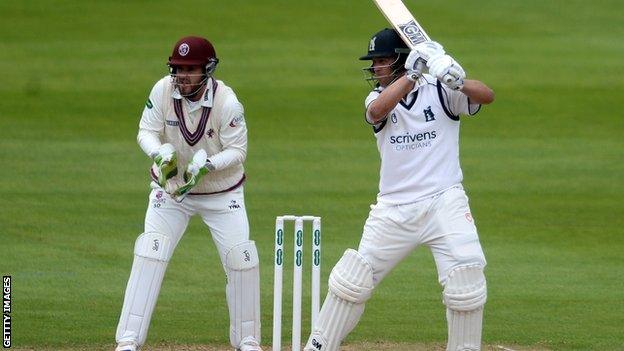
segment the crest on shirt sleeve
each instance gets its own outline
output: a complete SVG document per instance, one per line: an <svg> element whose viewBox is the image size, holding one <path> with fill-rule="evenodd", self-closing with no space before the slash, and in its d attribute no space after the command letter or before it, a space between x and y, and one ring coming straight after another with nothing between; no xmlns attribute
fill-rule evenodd
<svg viewBox="0 0 624 351"><path fill-rule="evenodd" d="M244 122L244 115L240 114L232 119L229 124L229 126L233 128L238 126Z"/></svg>
<svg viewBox="0 0 624 351"><path fill-rule="evenodd" d="M148 109L152 109L153 108L153 104L149 98L148 98L145 105Z"/></svg>

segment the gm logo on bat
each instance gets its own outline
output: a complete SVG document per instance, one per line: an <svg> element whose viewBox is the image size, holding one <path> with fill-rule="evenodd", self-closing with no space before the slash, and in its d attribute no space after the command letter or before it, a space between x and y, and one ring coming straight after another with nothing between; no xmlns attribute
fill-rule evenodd
<svg viewBox="0 0 624 351"><path fill-rule="evenodd" d="M419 26L414 22L416 21L412 20L406 24L398 25L401 30L410 41L414 45L418 44L427 40L426 37Z"/></svg>

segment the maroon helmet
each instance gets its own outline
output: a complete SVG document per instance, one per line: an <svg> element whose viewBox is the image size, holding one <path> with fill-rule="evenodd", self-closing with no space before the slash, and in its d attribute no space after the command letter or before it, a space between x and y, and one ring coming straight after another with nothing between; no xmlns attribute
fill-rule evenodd
<svg viewBox="0 0 624 351"><path fill-rule="evenodd" d="M207 39L194 36L188 36L179 40L175 45L171 56L169 57L168 64L171 68L182 65L189 65L191 66L198 65L206 67L206 74L211 75L214 71L219 60L217 59L215 50L212 44Z"/></svg>

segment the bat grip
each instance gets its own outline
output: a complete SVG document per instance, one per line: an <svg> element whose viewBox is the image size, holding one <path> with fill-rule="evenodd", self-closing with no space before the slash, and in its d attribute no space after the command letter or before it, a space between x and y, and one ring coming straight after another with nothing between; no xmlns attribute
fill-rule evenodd
<svg viewBox="0 0 624 351"><path fill-rule="evenodd" d="M426 67L426 62L422 59L418 59L416 63L416 70L421 76L423 72L425 67Z"/></svg>
<svg viewBox="0 0 624 351"><path fill-rule="evenodd" d="M415 64L414 67L414 72L411 76L412 81L415 81L421 77L426 66L426 62L422 59L418 59Z"/></svg>
<svg viewBox="0 0 624 351"><path fill-rule="evenodd" d="M452 75L448 74L447 74L443 76L443 79L444 83L449 84L455 80L455 79Z"/></svg>

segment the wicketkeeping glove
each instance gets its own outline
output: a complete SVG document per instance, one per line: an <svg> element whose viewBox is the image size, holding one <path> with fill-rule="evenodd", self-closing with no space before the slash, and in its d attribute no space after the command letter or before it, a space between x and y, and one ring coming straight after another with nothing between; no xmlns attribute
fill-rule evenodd
<svg viewBox="0 0 624 351"><path fill-rule="evenodd" d="M408 56L405 63L406 75L409 80L416 81L422 74L426 66L425 67L426 62L434 58L445 54L443 47L438 43L434 41L426 41L415 46Z"/></svg>
<svg viewBox="0 0 624 351"><path fill-rule="evenodd" d="M173 194L174 198L178 201L182 201L191 190L210 170L206 167L207 161L207 154L205 150L201 149L195 153L192 160L189 164L184 174L184 179L185 183L178 188Z"/></svg>
<svg viewBox="0 0 624 351"><path fill-rule="evenodd" d="M173 177L178 174L176 152L174 148L171 144L167 143L160 146L156 154L153 159L159 171L158 176L158 184L164 189L167 180Z"/></svg>
<svg viewBox="0 0 624 351"><path fill-rule="evenodd" d="M464 83L464 79L466 76L465 72L458 62L448 55L443 55L441 56L435 57L428 61L427 65L429 68L429 73L434 76L444 84L454 90L458 90L462 88Z"/></svg>

